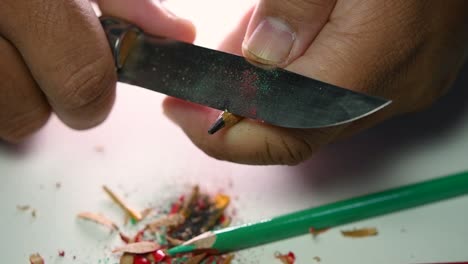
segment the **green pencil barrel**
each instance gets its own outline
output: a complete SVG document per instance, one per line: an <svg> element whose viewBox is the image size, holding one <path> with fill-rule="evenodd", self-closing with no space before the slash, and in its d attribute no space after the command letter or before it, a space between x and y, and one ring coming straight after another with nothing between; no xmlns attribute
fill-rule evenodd
<svg viewBox="0 0 468 264"><path fill-rule="evenodd" d="M345 224L360 220L422 205L468 193L468 171L450 176L431 180L358 197L285 215L256 223L216 231L217 238L213 247L222 252L232 251L255 246L299 235L308 233L311 227L316 230Z"/></svg>

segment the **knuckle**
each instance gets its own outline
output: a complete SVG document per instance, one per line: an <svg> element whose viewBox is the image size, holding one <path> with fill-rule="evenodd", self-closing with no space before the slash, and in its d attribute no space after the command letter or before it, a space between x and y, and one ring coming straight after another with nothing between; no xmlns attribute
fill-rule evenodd
<svg viewBox="0 0 468 264"><path fill-rule="evenodd" d="M106 60L101 59L97 59L92 62L82 67L78 67L75 71L67 74L63 82L63 87L59 91L58 97L61 102L63 109L68 110L79 110L88 107L89 105L101 102L109 92L115 86L116 78L114 68L110 65L106 63Z"/></svg>

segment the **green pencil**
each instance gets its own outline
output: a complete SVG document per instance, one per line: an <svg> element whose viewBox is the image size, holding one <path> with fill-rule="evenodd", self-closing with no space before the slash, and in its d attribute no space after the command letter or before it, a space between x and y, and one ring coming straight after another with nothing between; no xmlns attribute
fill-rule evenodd
<svg viewBox="0 0 468 264"><path fill-rule="evenodd" d="M197 250L212 250L218 253L224 253L256 246L308 233L311 228L318 230L337 226L368 218L390 213L454 197L468 193L468 171L449 176L426 181L341 201L265 220L255 223L242 225L204 233L178 246L169 249L167 253L172 256L177 254L191 252Z"/></svg>

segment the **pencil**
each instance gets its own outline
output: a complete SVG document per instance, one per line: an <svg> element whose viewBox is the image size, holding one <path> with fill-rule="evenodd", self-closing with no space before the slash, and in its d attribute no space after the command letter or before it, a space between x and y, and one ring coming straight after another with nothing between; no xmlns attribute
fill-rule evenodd
<svg viewBox="0 0 468 264"><path fill-rule="evenodd" d="M223 253L235 251L260 245L308 233L311 228L318 230L329 228L365 219L451 198L468 193L468 171L460 173L404 186L336 202L329 204L269 219L254 223L206 232L180 245L167 250L169 255L173 255L201 250L209 250L210 252Z"/></svg>
<svg viewBox="0 0 468 264"><path fill-rule="evenodd" d="M223 128L227 128L231 127L236 124L241 120L243 119L242 117L232 114L226 110L221 113L217 119L211 126L208 130L208 134L213 134L217 132Z"/></svg>

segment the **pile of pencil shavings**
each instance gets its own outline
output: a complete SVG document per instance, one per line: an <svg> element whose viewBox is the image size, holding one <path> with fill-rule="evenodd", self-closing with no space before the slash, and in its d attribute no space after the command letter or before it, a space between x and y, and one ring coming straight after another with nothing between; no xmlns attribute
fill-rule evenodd
<svg viewBox="0 0 468 264"><path fill-rule="evenodd" d="M195 186L189 196L180 196L178 200L171 205L169 211L165 216L157 218L149 222L133 236L129 236L120 231L117 225L103 216L90 213L80 213L78 217L99 223L119 232L120 237L124 245L113 250L114 254L121 254L120 259L120 264L168 263L173 264L183 263L192 264L229 264L234 256L232 255L211 255L206 252L185 254L174 257L168 256L166 252L169 248L179 245L205 232L229 226L230 222L230 218L225 215L225 210L229 204L230 198L226 195L222 194L218 194L212 197L205 193L201 193L199 187ZM150 214L151 209L146 209L140 213L130 207L119 197L108 188L104 186L104 189L109 196L124 209L134 224L135 223L142 220Z"/></svg>

